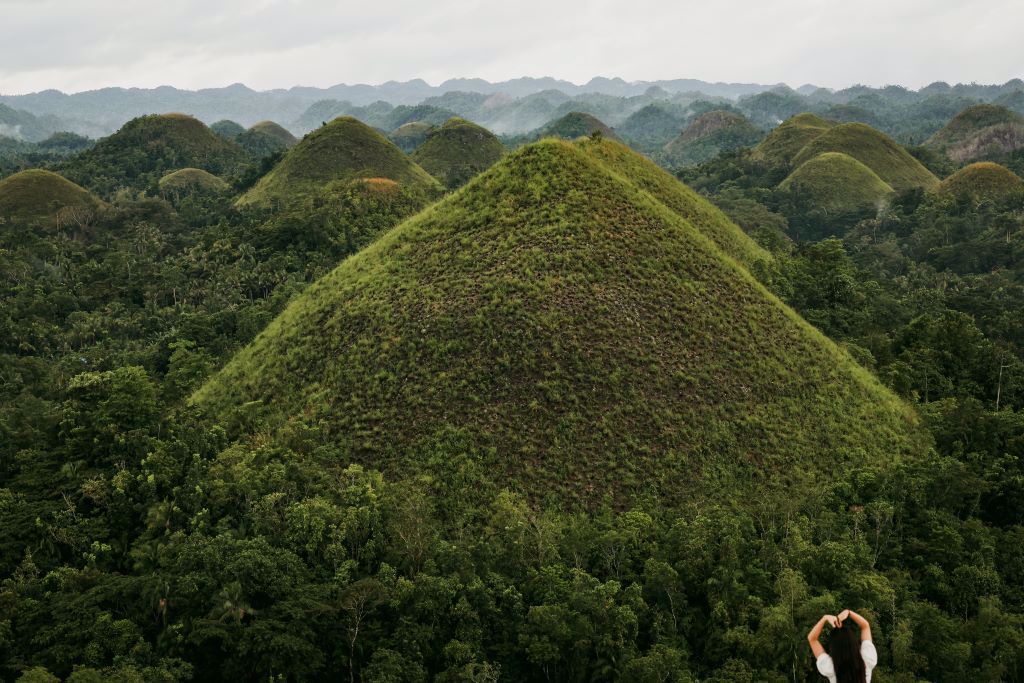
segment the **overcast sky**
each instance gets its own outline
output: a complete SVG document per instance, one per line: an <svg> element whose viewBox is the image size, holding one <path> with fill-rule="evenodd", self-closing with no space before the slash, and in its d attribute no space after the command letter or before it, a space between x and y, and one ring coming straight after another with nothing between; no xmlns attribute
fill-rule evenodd
<svg viewBox="0 0 1024 683"><path fill-rule="evenodd" d="M521 76L553 76L581 83L596 75L638 80L679 78L842 87L852 84L923 86L933 81L1001 83L1024 74L1024 0L649 0L370 0L330 2L323 0L167 0L135 3L122 0L0 0L0 93L11 94L55 88L70 92L113 85L148 87L167 84L190 89L242 82L256 89L423 78L434 85L449 77L479 77L494 81Z"/></svg>

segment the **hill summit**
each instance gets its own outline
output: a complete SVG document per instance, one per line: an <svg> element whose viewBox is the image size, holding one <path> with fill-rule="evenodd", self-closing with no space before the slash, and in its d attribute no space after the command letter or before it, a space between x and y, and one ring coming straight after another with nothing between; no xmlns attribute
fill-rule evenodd
<svg viewBox="0 0 1024 683"><path fill-rule="evenodd" d="M452 118L428 135L425 141L411 156L423 168L447 187L452 188L459 187L498 161L505 154L505 148L494 134L480 126L460 118Z"/></svg>
<svg viewBox="0 0 1024 683"><path fill-rule="evenodd" d="M977 159L998 157L1024 147L1024 117L1008 108L993 104L979 104L968 107L959 113L929 139L926 145L944 152L952 159L962 163Z"/></svg>
<svg viewBox="0 0 1024 683"><path fill-rule="evenodd" d="M597 133L614 140L620 140L613 130L593 115L581 112L571 112L547 124L534 133L533 138L536 139L550 137L572 140Z"/></svg>
<svg viewBox="0 0 1024 683"><path fill-rule="evenodd" d="M771 164L789 167L793 164L793 160L803 147L829 129L838 124L809 113L801 113L788 119L772 130L755 149L755 155Z"/></svg>
<svg viewBox="0 0 1024 683"><path fill-rule="evenodd" d="M789 190L798 187L809 194L815 208L831 213L849 213L877 205L893 193L893 188L868 167L853 157L840 152L824 152L803 163L780 184L780 189Z"/></svg>
<svg viewBox="0 0 1024 683"><path fill-rule="evenodd" d="M286 153L282 160L253 187L238 200L238 205L266 205L276 202L288 203L302 197L323 191L331 184L344 183L360 178L382 178L394 181L407 190L431 193L440 190L437 181L410 159L397 147L378 132L353 117L339 117L308 134L296 145Z"/></svg>
<svg viewBox="0 0 1024 683"><path fill-rule="evenodd" d="M886 463L921 446L912 413L845 353L765 290L744 267L717 247L698 223L716 213L694 193L674 193L675 208L632 179L631 169L650 163L609 140L544 141L520 148L457 191L388 232L303 292L250 344L193 396L194 403L225 419L245 415L246 424L278 428L290 422L310 424L344 456L389 471L409 471L424 453L478 453L503 482L537 496L555 492L588 503L647 491L672 500L706 497L721 487L769 479L790 483L870 462Z"/></svg>
<svg viewBox="0 0 1024 683"><path fill-rule="evenodd" d="M680 166L694 165L712 159L722 152L755 145L763 136L763 132L739 113L717 110L700 115L676 137L665 146L664 153L669 163Z"/></svg>
<svg viewBox="0 0 1024 683"><path fill-rule="evenodd" d="M40 169L31 169L22 171L0 180L0 218L14 222L52 222L62 209L93 211L101 207L102 203L82 187L53 172Z"/></svg>
<svg viewBox="0 0 1024 683"><path fill-rule="evenodd" d="M1016 194L1024 193L1024 180L1002 165L991 162L976 162L961 169L942 181L936 190L941 194L956 196L967 196L975 201L990 200L998 200Z"/></svg>

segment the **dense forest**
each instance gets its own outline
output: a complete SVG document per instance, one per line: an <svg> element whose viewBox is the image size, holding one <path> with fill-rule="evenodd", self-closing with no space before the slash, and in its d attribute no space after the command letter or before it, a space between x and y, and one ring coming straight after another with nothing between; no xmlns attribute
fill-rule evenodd
<svg viewBox="0 0 1024 683"><path fill-rule="evenodd" d="M208 126L181 114L140 117L99 141L68 133L0 141L0 675L19 681L494 681L503 680L776 683L819 680L804 636L821 614L852 607L872 620L880 661L875 682L1024 681L1024 181L1024 147L1011 143L1023 101L1020 81L1003 86L681 95L621 93L525 94L515 100L530 126L500 139L479 125L488 93L453 92L398 106L320 104L300 140L275 124Z"/></svg>

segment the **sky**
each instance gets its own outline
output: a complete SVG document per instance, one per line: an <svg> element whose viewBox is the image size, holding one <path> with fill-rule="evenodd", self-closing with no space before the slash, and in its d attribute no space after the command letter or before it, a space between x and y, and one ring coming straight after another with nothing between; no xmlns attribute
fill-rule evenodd
<svg viewBox="0 0 1024 683"><path fill-rule="evenodd" d="M934 81L998 83L1024 76L1023 0L579 0L361 0L168 0L140 3L117 0L0 0L0 94L16 94L52 88L73 92L109 86L148 87L167 85L192 89L242 83L259 90L304 85L324 87L339 83L374 83L421 78L435 85L450 77L477 77L495 81L524 76L552 76L582 84L596 75L634 80L689 78L711 81L805 84L839 88L858 83L877 86L895 83L916 89Z"/></svg>

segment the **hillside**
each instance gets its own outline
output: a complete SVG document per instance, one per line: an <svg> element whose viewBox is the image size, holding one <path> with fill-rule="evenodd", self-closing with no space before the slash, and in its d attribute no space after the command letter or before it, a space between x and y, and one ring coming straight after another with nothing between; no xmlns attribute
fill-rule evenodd
<svg viewBox="0 0 1024 683"><path fill-rule="evenodd" d="M158 182L158 186L162 193L180 195L196 193L212 193L221 192L228 189L229 185L223 180L201 169L186 168L177 170L162 177Z"/></svg>
<svg viewBox="0 0 1024 683"><path fill-rule="evenodd" d="M676 137L665 146L663 152L666 159L671 165L682 166L695 165L711 159L723 152L754 145L764 136L762 131L755 126L742 115L725 111L712 111L699 116Z"/></svg>
<svg viewBox="0 0 1024 683"><path fill-rule="evenodd" d="M248 129L251 132L266 135L275 139L286 148L294 146L298 140L292 133L279 124L269 120L265 120L255 124Z"/></svg>
<svg viewBox="0 0 1024 683"><path fill-rule="evenodd" d="M590 114L579 112L570 112L559 118L550 122L532 134L532 139L537 139L551 137L572 140L598 132L607 137L616 140L620 139L613 130L598 119Z"/></svg>
<svg viewBox="0 0 1024 683"><path fill-rule="evenodd" d="M430 133L423 144L413 153L412 159L449 189L459 187L498 161L505 154L505 148L494 134L482 127L460 118L451 118L436 130Z"/></svg>
<svg viewBox="0 0 1024 683"><path fill-rule="evenodd" d="M976 162L961 169L941 182L936 189L938 193L953 196L968 196L975 201L990 200L998 200L1016 194L1024 193L1024 180L1005 167L991 162Z"/></svg>
<svg viewBox="0 0 1024 683"><path fill-rule="evenodd" d="M39 169L29 169L0 180L0 220L11 222L32 222L41 221L48 222L54 219L62 208L80 209L92 211L100 207L102 203L83 188L55 173Z"/></svg>
<svg viewBox="0 0 1024 683"><path fill-rule="evenodd" d="M798 166L825 152L839 152L849 155L869 168L897 192L918 187L929 189L937 185L939 180L903 148L886 135L864 124L858 123L846 123L829 128L806 144L792 160L793 166Z"/></svg>
<svg viewBox="0 0 1024 683"><path fill-rule="evenodd" d="M876 206L893 193L893 188L869 168L849 155L837 152L824 152L803 163L779 185L782 190L798 189L809 196L808 200L815 208L828 213L849 213Z"/></svg>
<svg viewBox="0 0 1024 683"><path fill-rule="evenodd" d="M1003 124L1024 124L1024 117L1005 107L993 104L977 104L964 109L954 117L928 140L926 144L935 147L944 148L964 142L986 128Z"/></svg>
<svg viewBox="0 0 1024 683"><path fill-rule="evenodd" d="M662 105L652 104L640 109L629 116L616 130L617 134L630 144L633 148L646 152L653 152L659 150L677 136L684 125L684 117Z"/></svg>
<svg viewBox="0 0 1024 683"><path fill-rule="evenodd" d="M67 162L64 168L68 177L86 187L92 188L101 193L108 194L120 188L143 189L167 173L180 168L198 168L216 175L227 175L241 169L248 159L244 150L236 144L219 136L199 120L185 114L164 114L145 116L131 120L116 133L99 141L91 148Z"/></svg>
<svg viewBox="0 0 1024 683"><path fill-rule="evenodd" d="M412 161L397 147L376 131L352 117L340 117L308 134L266 175L237 201L238 205L267 205L276 201L287 203L320 191L332 183L360 178L384 178L393 180L409 190L430 193L438 191L438 183L425 171Z"/></svg>
<svg viewBox="0 0 1024 683"><path fill-rule="evenodd" d="M1024 116L1005 107L992 104L979 104L967 108L962 111L927 141L928 146L944 153L955 161L962 163L980 159L991 159L1000 158L1018 149L1024 148Z"/></svg>
<svg viewBox="0 0 1024 683"><path fill-rule="evenodd" d="M433 442L457 438L461 452L481 453L497 479L536 498L553 491L587 503L649 491L667 500L705 498L717 489L773 480L788 485L868 463L890 463L922 446L912 412L839 349L771 295L691 223L622 176L585 147L551 139L522 148L450 196L392 230L299 295L276 320L192 397L201 408L227 419L241 410L275 428L291 420L310 424L344 456L389 471L410 471L418 452L429 452Z"/></svg>
<svg viewBox="0 0 1024 683"><path fill-rule="evenodd" d="M245 132L246 129L240 124L234 121L225 119L216 122L210 125L211 131L223 138L228 139L232 139Z"/></svg>
<svg viewBox="0 0 1024 683"><path fill-rule="evenodd" d="M809 113L803 113L792 117L770 131L763 141L755 149L755 156L772 164L786 166L793 166L793 160L803 147L836 124Z"/></svg>

